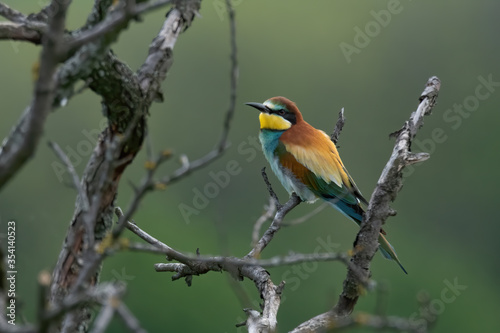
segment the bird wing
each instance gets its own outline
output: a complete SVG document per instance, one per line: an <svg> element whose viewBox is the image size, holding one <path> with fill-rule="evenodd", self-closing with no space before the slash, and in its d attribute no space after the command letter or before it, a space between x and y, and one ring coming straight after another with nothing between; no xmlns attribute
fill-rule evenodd
<svg viewBox="0 0 500 333"><path fill-rule="evenodd" d="M365 201L360 194L351 178L346 171L339 157L334 145L327 136L327 141L319 144L308 145L307 150L305 147L290 143L280 142L276 150L281 165L291 171L291 173L314 193L319 197L326 200L335 199L350 205L358 205L358 195L360 200Z"/></svg>

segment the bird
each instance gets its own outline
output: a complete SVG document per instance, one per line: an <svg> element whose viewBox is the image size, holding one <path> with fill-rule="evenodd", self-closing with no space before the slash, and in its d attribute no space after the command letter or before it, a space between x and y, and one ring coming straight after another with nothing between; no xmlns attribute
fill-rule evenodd
<svg viewBox="0 0 500 333"><path fill-rule="evenodd" d="M360 226L365 211L361 204L368 205L367 201L363 196L342 162L337 149L335 145L324 131L318 130L305 121L301 113L295 103L285 97L277 96L269 99L262 103L249 102L245 104L259 110L260 131L259 137L265 157L269 163L272 170L289 194L295 193L302 201L311 203L321 198ZM394 249L385 237L385 232L382 228L379 235L379 250L385 258L394 260L401 268L407 274Z"/></svg>

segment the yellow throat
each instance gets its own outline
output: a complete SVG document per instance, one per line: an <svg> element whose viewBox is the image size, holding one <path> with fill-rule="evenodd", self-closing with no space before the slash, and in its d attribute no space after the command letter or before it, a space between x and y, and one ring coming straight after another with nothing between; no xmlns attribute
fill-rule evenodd
<svg viewBox="0 0 500 333"><path fill-rule="evenodd" d="M260 128L262 129L277 130L286 130L290 128L292 124L287 120L277 115L264 113L265 112L261 112L259 116L260 124Z"/></svg>

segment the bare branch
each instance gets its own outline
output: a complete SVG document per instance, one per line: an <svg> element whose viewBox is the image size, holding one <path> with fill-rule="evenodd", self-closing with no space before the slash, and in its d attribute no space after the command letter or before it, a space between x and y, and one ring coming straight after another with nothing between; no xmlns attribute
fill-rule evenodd
<svg viewBox="0 0 500 333"><path fill-rule="evenodd" d="M233 265L237 267L250 266L256 266L268 268L300 264L306 262L319 262L340 261L349 267L350 258L347 254L341 253L320 253L308 254L294 253L286 256L277 256L267 259L256 259L246 258L242 259L229 257L223 257L217 256L213 257L207 256L194 257L194 256L189 257L185 255L183 255L190 259L185 262L194 262L215 264L219 264L225 267L228 265ZM196 269L189 268L186 264L170 263L159 263L154 265L157 272L185 272L183 276L190 274L196 275ZM145 251L151 252L146 247ZM190 273L188 274L186 270L190 270ZM172 259L176 259L174 256Z"/></svg>
<svg viewBox="0 0 500 333"><path fill-rule="evenodd" d="M254 281L264 302L263 313L248 310L249 318L246 323L250 331L257 326L266 328L265 332L274 330L276 326L276 316L280 303L281 295L284 285L284 281L277 286L273 283L264 267L275 267L285 265L292 265L304 262L319 261L339 261L349 266L353 266L346 254L330 253L304 254L293 254L283 257L275 257L264 260L256 260L253 256L247 255L242 259L238 258L198 256L189 256L175 250L150 235L134 224L127 221L127 228L149 243L153 245L167 255L167 260L176 260L180 263L163 263L155 264L155 271L160 272L175 272L176 274L172 276L172 280L184 278L189 287L192 282L192 276L204 274L213 271L227 271L234 277L239 279L246 277ZM277 213L274 223L278 221L292 208L296 195L292 197L282 208L282 211ZM362 286L368 286L368 280L364 280L356 266L351 268L355 272ZM272 238L272 235L261 239L262 244L268 244ZM122 219L124 214L117 208L114 212ZM146 248L146 252L156 252Z"/></svg>
<svg viewBox="0 0 500 333"><path fill-rule="evenodd" d="M331 320L319 316L315 318L319 321L324 321L325 326L322 326L323 330L320 331L331 329L340 330L345 328L356 327L364 327L382 330L382 329L398 331L399 332L403 332L426 333L427 331L426 327L414 322L410 319L392 316L379 316L361 312L349 317L344 317ZM317 326L308 326L302 325L299 327L294 329L289 333L300 333L317 332Z"/></svg>
<svg viewBox="0 0 500 333"><path fill-rule="evenodd" d="M298 326L293 332L306 332L323 329L328 327L340 318L345 318L352 312L361 292L359 277L354 277L353 267L358 267L364 277L368 279L370 263L379 245L378 238L381 227L387 218L394 214L389 205L396 197L402 185L402 169L415 161L415 155L410 150L412 140L423 123L423 117L429 114L435 104L440 87L440 81L436 76L429 78L425 89L420 98L420 103L416 111L412 113L410 120L405 123L402 129L395 133L396 141L392 154L381 174L371 198L359 232L356 238L354 255L352 261L354 265L349 266L343 290L335 307L330 311L315 317ZM422 159L425 159L425 153Z"/></svg>
<svg viewBox="0 0 500 333"><path fill-rule="evenodd" d="M62 51L63 53L70 52L86 44L94 41L105 36L110 33L115 32L116 29L120 29L124 23L125 24L133 18L145 13L162 7L172 3L172 0L160 0L155 2L151 1L135 5L131 8L128 4L124 6L119 10L114 11L103 20L90 29L83 32L68 42L65 46L65 50Z"/></svg>
<svg viewBox="0 0 500 333"><path fill-rule="evenodd" d="M42 35L40 31L28 27L24 24L20 23L8 22L0 22L0 40L8 40L27 41L36 44L41 44Z"/></svg>
<svg viewBox="0 0 500 333"><path fill-rule="evenodd" d="M294 192L290 198L283 206L279 207L273 220L270 226L261 238L254 247L245 257L246 258L252 257L257 258L261 253L266 246L270 243L273 238L275 234L281 227L281 223L286 215L294 208L302 202L300 198L299 198Z"/></svg>
<svg viewBox="0 0 500 333"><path fill-rule="evenodd" d="M226 3L229 15L230 29L231 64L230 77L229 107L226 113L221 138L215 148L204 156L192 162L185 163L171 175L162 179L161 182L165 185L173 183L188 175L192 172L209 164L221 156L228 147L227 140L231 125L231 121L235 110L237 93L238 75L239 71L237 57L236 32L234 18L235 14L230 3ZM147 68L152 66L142 66ZM141 72L146 71L141 68ZM148 76L143 74L144 77Z"/></svg>
<svg viewBox="0 0 500 333"><path fill-rule="evenodd" d="M189 0L191 1L177 2L175 7L170 10L164 23L160 31L157 36L153 41L149 49L149 53L145 61L137 73L140 86L148 103L163 100L161 89L161 83L165 78L167 73L173 62L173 55L172 51L180 33L190 26L195 15L198 11L200 6L200 0Z"/></svg>
<svg viewBox="0 0 500 333"><path fill-rule="evenodd" d="M245 256L243 259L231 257L211 256L189 256L178 251L158 240L133 223L128 221L126 227L135 234L153 246L156 250L146 246L138 245L128 247L134 250L155 253L161 253L166 254L168 260L177 260L182 264L172 263L163 263L154 265L157 271L183 272L181 277L192 274L198 275L203 274L211 270L210 268L198 270L201 266L200 265L205 263L212 267L216 267L215 271L219 271L230 265L239 267L246 266L275 267L286 265L292 265L307 262L334 261L339 261L349 266L350 265L349 256L341 253L325 253L305 254L295 253L285 256L278 256L267 259L262 259L258 260L252 257ZM120 208L116 208L115 213L121 220L124 216ZM235 270L232 267L228 271Z"/></svg>
<svg viewBox="0 0 500 333"><path fill-rule="evenodd" d="M407 159L414 156L410 150L411 142L418 130L423 124L423 117L430 113L440 88L440 80L436 77L431 77L427 83L424 97L420 99L420 103L416 111L411 115L410 122L406 122L402 129L399 132L393 152L381 175L371 198L360 230L356 239L356 250L352 261L359 267L364 268L368 274L370 262L374 254L378 247L378 238L379 232L384 222L391 214L390 203L394 201L402 185L402 169L409 164ZM357 284L348 271L344 290L339 300L338 306L336 311L340 315L350 312L356 303L359 294L358 290L354 290Z"/></svg>
<svg viewBox="0 0 500 333"><path fill-rule="evenodd" d="M0 16L1 16L7 19L12 22L19 23L25 23L26 21L26 16L20 12L7 6L6 4L0 3Z"/></svg>
<svg viewBox="0 0 500 333"><path fill-rule="evenodd" d="M39 75L35 87L35 91L34 98L31 104L25 111L17 125L5 140L0 149L0 189L16 173L19 171L24 164L33 154L42 134L45 121L51 109L56 83L54 74L57 68L58 62L57 54L63 39L67 10L71 1L69 0L53 0L50 5L52 15L49 21L48 35L44 42L41 55Z"/></svg>
<svg viewBox="0 0 500 333"><path fill-rule="evenodd" d="M252 236L252 246L256 245L259 239L260 230L263 224L274 216L276 212L276 201L270 195L268 204L264 206L265 211L264 212L257 220L254 225Z"/></svg>
<svg viewBox="0 0 500 333"><path fill-rule="evenodd" d="M235 13L230 2L231 1L226 0L226 7L228 12L230 28L230 41L231 53L230 57L231 61L230 82L230 87L229 106L225 117L223 133L220 141L218 145L218 151L221 152L226 148L227 143L227 139L229 132L232 118L235 110L237 94L238 77L239 73L237 57L236 30L235 17Z"/></svg>
<svg viewBox="0 0 500 333"><path fill-rule="evenodd" d="M144 231L135 224L128 221L126 221L126 228L131 231L150 244L158 248L164 252L167 255L169 259L175 259L179 261L184 262L189 261L189 258L183 254L177 251L165 244L155 238ZM125 218L124 217L123 213L118 206L115 210L115 214L121 219Z"/></svg>
<svg viewBox="0 0 500 333"><path fill-rule="evenodd" d="M330 138L333 143L337 145L338 140L341 132L345 123L344 110L344 108L343 107L339 113L338 119L333 133L331 134Z"/></svg>
<svg viewBox="0 0 500 333"><path fill-rule="evenodd" d="M155 246L147 244L141 243L131 243L133 244L129 244L126 248L127 249L134 252L142 252L156 254L166 254L166 251L163 250Z"/></svg>
<svg viewBox="0 0 500 333"><path fill-rule="evenodd" d="M324 209L330 205L326 202L323 202L323 203L316 207L314 210L303 216L295 219L287 223L283 223L282 226L285 227L297 225L303 223L307 221L319 213Z"/></svg>
<svg viewBox="0 0 500 333"><path fill-rule="evenodd" d="M280 208L281 210L282 205L280 204L279 199L274 191L270 182L267 175L266 171L266 167L263 167L261 171L261 174L266 185L266 186L271 198L274 200L275 205L279 211Z"/></svg>
<svg viewBox="0 0 500 333"><path fill-rule="evenodd" d="M115 306L114 302L118 302L118 300L113 300L115 299L109 298L101 308L94 322L93 329L89 332L94 333L104 333L108 327L113 317L115 310Z"/></svg>
<svg viewBox="0 0 500 333"><path fill-rule="evenodd" d="M178 7L170 11L160 32L150 47L150 55L155 54L154 60L148 57L151 73L140 71L136 74L107 49L109 42L108 38L84 45L62 66L58 76L62 83L58 98L65 99L76 78L91 78L89 87L103 97L103 111L109 120L109 126L104 131L85 170L83 177L84 188L91 202L91 208L87 214L83 214L78 202L55 269L51 293L51 302L58 304L83 289L96 284L100 270L100 264L107 254L107 247L113 245L123 226L120 223L112 234L108 233L112 226L112 210L121 176L141 148L146 126L147 111L154 99L154 94L145 93L142 88L152 92L150 85L140 85L145 82L142 74L151 74L148 82L158 89L170 66L163 65L172 62L172 50L180 33L186 29L192 21L184 19L194 16L193 12L200 1L190 1L190 7ZM88 308L79 306L77 310L67 315L62 326L64 331L71 331L87 320ZM95 235L84 232L90 228L83 227L90 222L94 225ZM104 18L96 14L96 19L88 19L95 24ZM109 5L111 1L103 1L95 4ZM158 41L164 42L167 37L168 43L157 45ZM132 214L135 209L133 206L126 214ZM92 245L94 241L99 242L97 248ZM149 181L144 187L148 189L150 185ZM97 12L102 9L93 9Z"/></svg>
<svg viewBox="0 0 500 333"><path fill-rule="evenodd" d="M56 154L66 167L70 175L74 186L77 191L80 198L83 204L83 211L87 211L89 207L89 201L86 193L83 189L81 185L80 180L78 176L74 167L69 159L59 146L57 143L49 141L49 146L53 149Z"/></svg>
<svg viewBox="0 0 500 333"><path fill-rule="evenodd" d="M140 322L138 320L123 302L121 303L120 303L116 310L117 314L121 317L126 326L131 332L138 333L146 333L146 331L140 326Z"/></svg>

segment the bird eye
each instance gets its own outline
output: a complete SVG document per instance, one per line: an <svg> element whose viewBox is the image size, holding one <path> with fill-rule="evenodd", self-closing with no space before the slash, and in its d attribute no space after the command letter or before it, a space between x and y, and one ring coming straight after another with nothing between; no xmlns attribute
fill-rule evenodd
<svg viewBox="0 0 500 333"><path fill-rule="evenodd" d="M277 114L281 116L284 116L286 112L282 109L278 111L277 110Z"/></svg>

